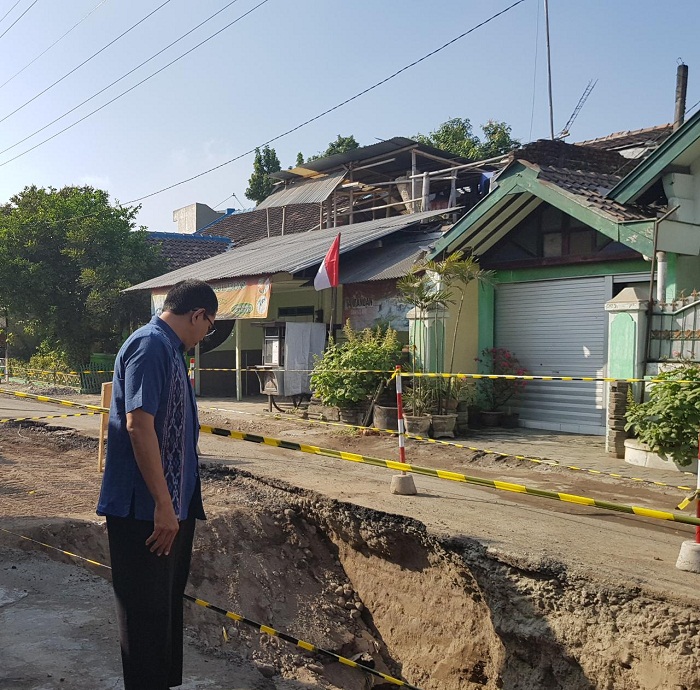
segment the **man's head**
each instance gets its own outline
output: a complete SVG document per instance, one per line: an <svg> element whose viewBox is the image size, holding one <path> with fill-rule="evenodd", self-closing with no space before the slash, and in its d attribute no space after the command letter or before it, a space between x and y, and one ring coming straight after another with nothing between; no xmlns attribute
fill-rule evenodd
<svg viewBox="0 0 700 690"><path fill-rule="evenodd" d="M214 291L208 284L203 281L195 279L188 279L179 282L168 291L164 303L161 318L169 324L180 338L188 350L214 331L213 326L218 308L218 300Z"/></svg>

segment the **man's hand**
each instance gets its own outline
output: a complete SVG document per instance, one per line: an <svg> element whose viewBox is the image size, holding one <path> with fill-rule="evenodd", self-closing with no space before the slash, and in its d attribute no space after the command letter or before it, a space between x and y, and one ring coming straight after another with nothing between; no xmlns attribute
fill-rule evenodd
<svg viewBox="0 0 700 690"><path fill-rule="evenodd" d="M154 531L145 542L146 546L150 546L150 551L157 554L158 556L169 555L173 542L179 530L179 523L172 506L172 502L168 501L161 505L157 503L154 514Z"/></svg>

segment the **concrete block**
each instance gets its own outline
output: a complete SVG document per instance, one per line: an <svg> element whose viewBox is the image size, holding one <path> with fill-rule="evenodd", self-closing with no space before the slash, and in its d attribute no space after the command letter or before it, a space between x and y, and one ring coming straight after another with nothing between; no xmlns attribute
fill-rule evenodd
<svg viewBox="0 0 700 690"><path fill-rule="evenodd" d="M700 545L694 541L691 540L683 541L677 561L676 567L681 570L697 573L700 573Z"/></svg>
<svg viewBox="0 0 700 690"><path fill-rule="evenodd" d="M400 475L396 475L392 477L390 490L392 494L403 495L416 495L417 491L415 485L413 476L408 474L402 474Z"/></svg>

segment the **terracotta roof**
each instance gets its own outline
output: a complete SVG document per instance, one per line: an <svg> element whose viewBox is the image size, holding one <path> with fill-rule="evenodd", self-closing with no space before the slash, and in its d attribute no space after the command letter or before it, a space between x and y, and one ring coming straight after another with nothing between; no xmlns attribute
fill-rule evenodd
<svg viewBox="0 0 700 690"><path fill-rule="evenodd" d="M652 210L621 204L606 198L606 194L621 180L621 176L588 171L576 170L546 166L532 166L539 169L538 179L544 183L549 183L579 197L579 202L603 212L618 222L622 221L641 220L656 217Z"/></svg>
<svg viewBox="0 0 700 690"><path fill-rule="evenodd" d="M203 236L207 237L212 235L228 238L234 242L237 247L268 237L268 218L269 220L270 237L281 236L282 230L283 207L272 207L268 209L255 209L226 215L200 231ZM319 221L319 204L295 204L285 207L284 213L284 235L293 234L310 230L318 227Z"/></svg>
<svg viewBox="0 0 700 690"><path fill-rule="evenodd" d="M511 152L511 158L515 160L526 161L537 165L559 167L568 169L594 172L600 174L624 175L628 170L637 165L636 161L627 158L616 152L594 147L570 144L560 140L537 140Z"/></svg>
<svg viewBox="0 0 700 690"><path fill-rule="evenodd" d="M608 150L616 150L641 147L650 148L655 147L662 143L672 133L673 127L673 123L668 123L651 127L635 130L622 131L610 134L603 137L577 142L577 145L593 147Z"/></svg>
<svg viewBox="0 0 700 690"><path fill-rule="evenodd" d="M168 270L175 270L198 262L225 252L230 248L231 244L229 238L213 236L204 237L200 235L185 235L177 233L157 232L148 232L147 241L159 247L167 266Z"/></svg>

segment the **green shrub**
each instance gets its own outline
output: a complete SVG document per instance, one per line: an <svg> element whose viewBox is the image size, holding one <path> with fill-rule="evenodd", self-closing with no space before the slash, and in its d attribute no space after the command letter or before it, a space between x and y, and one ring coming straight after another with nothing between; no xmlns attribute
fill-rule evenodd
<svg viewBox="0 0 700 690"><path fill-rule="evenodd" d="M317 360L311 376L311 386L314 394L320 398L324 405L347 407L364 403L374 394L381 380L389 378L388 373L358 373L358 369L386 372L393 370L400 361L402 346L398 341L396 331L388 327L384 332L381 328L368 329L358 332L353 330L348 322L343 329L345 341L339 344L331 340L322 357Z"/></svg>
<svg viewBox="0 0 700 690"><path fill-rule="evenodd" d="M662 372L655 378L664 382L653 384L646 401L642 403L631 403L626 416L627 422L625 430L632 429L636 437L650 447L654 452L672 457L681 466L688 466L698 454L698 433L700 429L700 364L685 363L673 370ZM692 381L698 383L680 383L680 381Z"/></svg>

